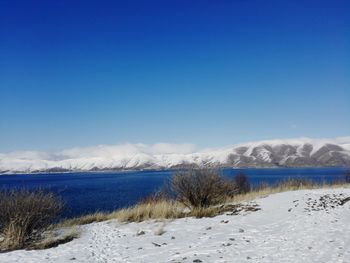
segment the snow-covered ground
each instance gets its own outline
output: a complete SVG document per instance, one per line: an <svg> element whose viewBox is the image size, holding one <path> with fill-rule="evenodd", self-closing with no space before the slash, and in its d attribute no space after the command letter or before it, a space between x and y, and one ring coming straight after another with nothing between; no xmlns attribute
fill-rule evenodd
<svg viewBox="0 0 350 263"><path fill-rule="evenodd" d="M193 218L187 218L161 222L151 221L139 223L121 224L114 220L106 222L90 224L82 227L81 237L71 242L51 249L36 251L16 251L8 253L0 254L0 263L15 262L35 263L46 262L166 262L314 262L350 262L350 201L341 205L341 201L350 196L350 188L336 189L306 190L281 193L258 199L254 201L262 209L255 212L247 212L237 215L223 215L212 218L197 219ZM161 235L155 235L163 230L166 231Z"/></svg>

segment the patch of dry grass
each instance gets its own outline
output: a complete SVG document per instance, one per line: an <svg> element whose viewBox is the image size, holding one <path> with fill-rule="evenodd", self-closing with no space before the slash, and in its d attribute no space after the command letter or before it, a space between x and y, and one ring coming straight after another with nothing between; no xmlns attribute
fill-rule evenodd
<svg viewBox="0 0 350 263"><path fill-rule="evenodd" d="M170 219L179 218L184 216L184 206L180 203L176 201L172 200L162 200L162 201L147 203L138 204L133 207L120 210L114 213L114 218L118 219L121 222L140 222L145 220L154 219Z"/></svg>
<svg viewBox="0 0 350 263"><path fill-rule="evenodd" d="M54 226L52 226L53 228L58 227L68 227L72 226L89 224L91 223L105 221L115 218L114 216L115 212L111 213L107 213L97 212L93 214L90 214L79 217L68 219L65 220Z"/></svg>
<svg viewBox="0 0 350 263"><path fill-rule="evenodd" d="M46 249L54 247L57 247L58 245L66 243L71 241L79 237L80 235L80 231L76 228L73 227L68 231L62 235L58 236L54 236L53 232L49 232L48 235L41 241L33 244L27 249L33 250L37 250Z"/></svg>
<svg viewBox="0 0 350 263"><path fill-rule="evenodd" d="M41 235L58 216L63 207L62 201L55 194L39 189L35 190L23 189L15 189L11 190L0 190L0 234L3 238L0 242L0 251L8 251L16 249L25 248L29 246L36 241L40 239Z"/></svg>
<svg viewBox="0 0 350 263"><path fill-rule="evenodd" d="M224 212L223 210L216 206L216 207L197 208L195 208L188 213L187 212L186 216L191 217L201 218L206 217L213 217L218 215Z"/></svg>
<svg viewBox="0 0 350 263"><path fill-rule="evenodd" d="M67 220L58 225L61 227L80 225L109 220L116 219L120 222L128 223L129 222L138 222L155 219L173 219L187 217L194 217L198 218L207 217L213 217L228 211L232 210L231 203L240 204L238 203L249 201L272 194L289 191L308 189L329 188L350 187L350 184L346 184L342 182L335 184L315 184L308 181L291 179L274 186L263 186L259 188L243 194L239 194L232 197L227 197L226 201L221 205L201 208L194 208L188 211L185 211L185 206L181 203L175 200L163 199L139 203L132 207L123 209L110 213L97 213Z"/></svg>
<svg viewBox="0 0 350 263"><path fill-rule="evenodd" d="M95 222L99 222L114 219L116 219L121 222L139 222L152 219L171 219L184 217L184 206L180 203L176 201L172 200L161 200L156 202L142 203L129 208L122 209L115 212L109 213L98 213L87 215L80 217L66 220L60 223L57 227L67 227L71 226L87 224Z"/></svg>
<svg viewBox="0 0 350 263"><path fill-rule="evenodd" d="M237 203L246 201L250 201L261 197L265 197L271 194L273 194L290 191L305 190L309 189L338 188L343 188L341 187L349 188L350 184L345 184L347 183L342 182L331 184L321 183L323 184L317 184L306 181L292 180L288 180L286 181L274 186L265 186L260 188L254 189L254 190L244 194L240 194L226 200L226 202L233 202Z"/></svg>

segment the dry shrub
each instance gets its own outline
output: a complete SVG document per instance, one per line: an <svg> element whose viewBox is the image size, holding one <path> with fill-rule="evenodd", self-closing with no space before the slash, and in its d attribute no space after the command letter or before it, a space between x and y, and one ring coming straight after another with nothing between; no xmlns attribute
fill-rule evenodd
<svg viewBox="0 0 350 263"><path fill-rule="evenodd" d="M234 182L236 189L236 193L239 194L243 194L248 193L251 189L251 185L248 177L242 172L235 176L234 178Z"/></svg>
<svg viewBox="0 0 350 263"><path fill-rule="evenodd" d="M0 191L0 232L3 238L0 247L1 250L9 250L22 248L34 241L36 241L52 222L57 218L63 207L63 201L54 194L40 189L31 191L26 189L15 189L13 190L4 190Z"/></svg>
<svg viewBox="0 0 350 263"><path fill-rule="evenodd" d="M234 190L234 185L229 181L222 176L219 175L216 171L207 169L198 169L177 173L172 179L171 185L174 193L175 193L178 200L188 207L201 208L216 204L221 203L225 200L227 196L233 194Z"/></svg>

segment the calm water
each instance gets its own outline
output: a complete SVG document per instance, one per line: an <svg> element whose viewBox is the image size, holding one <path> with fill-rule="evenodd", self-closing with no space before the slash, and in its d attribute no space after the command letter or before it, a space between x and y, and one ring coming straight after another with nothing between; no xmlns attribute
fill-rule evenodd
<svg viewBox="0 0 350 263"><path fill-rule="evenodd" d="M71 173L57 174L53 173L47 174L37 174L3 175L0 176L0 188L11 188L15 187L38 188L36 187L48 188L62 196L66 203L66 210L63 216L70 217L90 213L97 211L111 211L116 209L134 204L143 198L157 191L174 173L174 171L139 171L137 172L121 172ZM343 168L274 168L270 169L223 169L222 171L225 176L231 177L236 175L242 171L249 177L252 184L257 185L262 182L273 184L281 180L288 178L302 178L312 180L318 182L333 182L331 181L342 179L347 169Z"/></svg>

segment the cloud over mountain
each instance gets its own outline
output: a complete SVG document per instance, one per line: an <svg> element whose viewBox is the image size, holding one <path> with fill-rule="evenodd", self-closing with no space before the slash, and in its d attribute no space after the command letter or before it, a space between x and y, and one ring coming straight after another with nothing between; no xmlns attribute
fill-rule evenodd
<svg viewBox="0 0 350 263"><path fill-rule="evenodd" d="M0 172L4 173L25 172L71 171L146 169L163 169L192 166L229 167L297 167L320 166L350 166L350 136L332 139L311 139L307 138L272 140L243 143L218 149L209 149L197 151L195 146L191 144L179 144L159 143L151 145L140 144L101 145L90 147L84 147L68 149L56 152L21 151L6 153L0 153Z"/></svg>

